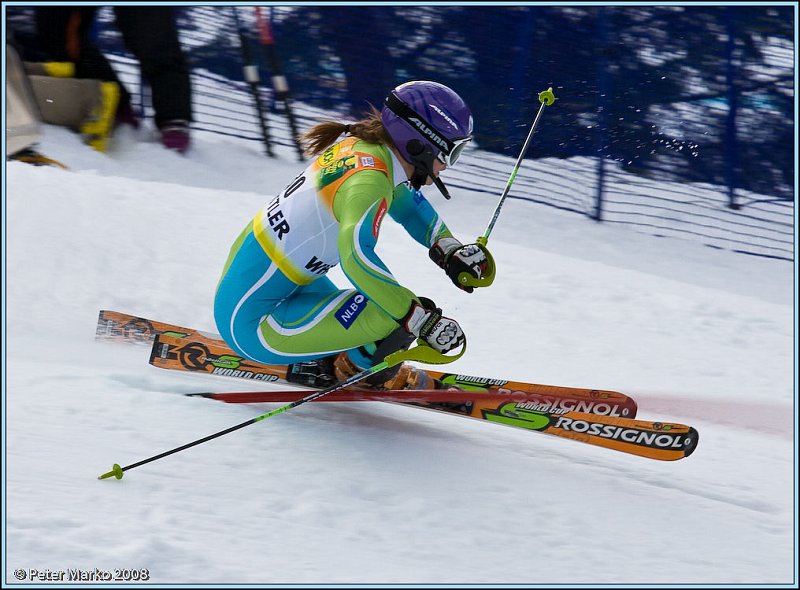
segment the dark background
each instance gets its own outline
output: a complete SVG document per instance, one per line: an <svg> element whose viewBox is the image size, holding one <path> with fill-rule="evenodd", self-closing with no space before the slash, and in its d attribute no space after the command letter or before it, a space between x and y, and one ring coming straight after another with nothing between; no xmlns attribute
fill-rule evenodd
<svg viewBox="0 0 800 590"><path fill-rule="evenodd" d="M790 200L794 199L794 8L790 6L556 6L459 6L309 6L263 9L271 15L277 47L295 100L340 111L344 104L355 117L370 104L380 105L387 90L408 79L432 79L447 84L464 97L474 112L476 143L482 148L515 157L539 106L538 93L552 85L559 107L550 110L539 142L533 142L527 157L603 156L620 162L629 171L660 178L728 185ZM218 39L191 50L192 62L231 77L241 76L239 64L221 58L223 47L236 54L234 39L221 28ZM197 25L189 10L183 10L182 25L187 32Z"/></svg>

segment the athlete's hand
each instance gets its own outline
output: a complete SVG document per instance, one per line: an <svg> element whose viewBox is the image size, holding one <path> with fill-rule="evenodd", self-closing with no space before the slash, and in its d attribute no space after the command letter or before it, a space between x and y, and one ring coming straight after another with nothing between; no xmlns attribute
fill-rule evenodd
<svg viewBox="0 0 800 590"><path fill-rule="evenodd" d="M481 278L489 267L489 262L483 249L477 244L464 245L458 240L452 237L443 237L436 241L429 251L430 258L445 271L455 285L465 291L470 293L474 290L472 286L468 286L462 283L459 278L463 272L477 279Z"/></svg>
<svg viewBox="0 0 800 590"><path fill-rule="evenodd" d="M436 350L442 353L446 353L457 348L463 344L465 339L462 329L455 320L442 316L442 311L429 300L422 298L424 305L414 301L408 313L401 321L407 331L411 334L423 340Z"/></svg>

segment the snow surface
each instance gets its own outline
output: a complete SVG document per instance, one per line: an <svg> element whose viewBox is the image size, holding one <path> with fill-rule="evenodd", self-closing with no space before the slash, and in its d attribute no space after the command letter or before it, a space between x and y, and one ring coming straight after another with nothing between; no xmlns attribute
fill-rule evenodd
<svg viewBox="0 0 800 590"><path fill-rule="evenodd" d="M255 143L198 133L187 157L168 152L153 140L150 129L119 131L107 155L92 152L67 130L46 126L41 150L71 166L69 171L14 162L6 164L4 310L4 559L5 583L64 584L69 570L106 571L146 568L157 584L460 584L506 585L599 584L797 584L794 264L752 257L665 238L659 239L518 200L508 200L488 242L500 268L494 286L469 295L459 291L394 222L384 223L378 251L402 283L436 302L464 326L470 351L451 368L461 373L569 386L622 390L638 399L641 418L691 423L701 434L695 454L678 462L659 462L513 428L384 403L308 404L191 449L129 471L122 480L97 480L114 463L128 465L260 415L279 404L233 405L179 395L191 391L238 391L266 387L226 378L168 373L147 364L149 348L94 342L98 310L109 309L213 331L212 296L230 245L251 217L302 168L288 148L269 160ZM463 242L482 234L498 200L460 189L446 202L431 188L427 195ZM57 578L46 583L30 571Z"/></svg>

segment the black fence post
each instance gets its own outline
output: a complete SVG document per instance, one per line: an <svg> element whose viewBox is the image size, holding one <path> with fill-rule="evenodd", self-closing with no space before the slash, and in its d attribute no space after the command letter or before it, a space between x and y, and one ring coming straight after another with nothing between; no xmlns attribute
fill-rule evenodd
<svg viewBox="0 0 800 590"><path fill-rule="evenodd" d="M595 209L593 217L596 221L601 222L603 214L603 204L605 184L606 155L610 145L609 122L609 111L612 103L610 94L612 90L612 83L608 65L608 53L610 49L608 42L608 16L606 7L600 7L598 11L597 24L598 45L600 49L597 66L598 86L598 127L595 138L598 157L597 178L597 191Z"/></svg>
<svg viewBox="0 0 800 590"><path fill-rule="evenodd" d="M724 144L725 164L725 178L727 187L729 208L736 210L740 209L740 205L736 201L736 194L738 158L737 116L738 104L738 91L736 85L736 66L735 62L736 32L734 11L729 6L725 12L725 19L727 35L727 41L725 47L725 58L728 113L726 117L726 126Z"/></svg>
<svg viewBox="0 0 800 590"><path fill-rule="evenodd" d="M304 161L304 152L300 140L300 136L292 106L289 88L287 80L283 73L271 28L270 19L263 14L260 6L254 7L260 41L270 68L273 87L276 97L282 101L289 126L292 142L296 149L299 161Z"/></svg>
<svg viewBox="0 0 800 590"><path fill-rule="evenodd" d="M265 112L260 93L260 79L257 66L254 63L251 54L246 32L242 23L238 15L236 7L234 5L231 9L234 19L240 44L241 57L243 62L243 73L244 81L249 85L256 109L266 153L269 157L274 157L274 154Z"/></svg>

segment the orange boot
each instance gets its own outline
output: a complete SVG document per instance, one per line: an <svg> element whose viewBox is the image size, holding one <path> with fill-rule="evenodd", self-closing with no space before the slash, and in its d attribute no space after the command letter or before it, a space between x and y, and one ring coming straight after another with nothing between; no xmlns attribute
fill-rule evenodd
<svg viewBox="0 0 800 590"><path fill-rule="evenodd" d="M395 390L410 389L414 390L423 389L442 389L442 383L434 379L422 370L414 367L407 363L402 363L393 367L388 368L365 379L355 386L370 389L378 389ZM342 352L336 358L333 365L337 380L341 382L364 370L353 362L347 352Z"/></svg>

